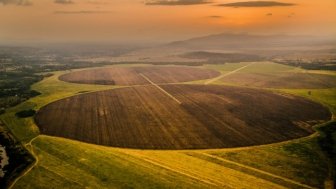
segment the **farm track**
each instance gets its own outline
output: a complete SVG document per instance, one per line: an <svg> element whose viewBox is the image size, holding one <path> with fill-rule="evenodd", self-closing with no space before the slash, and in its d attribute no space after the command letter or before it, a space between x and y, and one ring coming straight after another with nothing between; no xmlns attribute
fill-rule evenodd
<svg viewBox="0 0 336 189"><path fill-rule="evenodd" d="M39 161L39 159L37 155L35 154L33 144L32 144L34 140L35 140L39 137L38 136L31 139L26 145L25 143L25 148L30 151L33 156L35 159L35 160L34 164L33 164L23 172L22 172L20 176L15 179L10 185L8 188L10 189L23 177L28 173L34 168L38 165ZM28 147L29 145L29 149Z"/></svg>
<svg viewBox="0 0 336 189"><path fill-rule="evenodd" d="M177 164L176 160L172 160L158 157L156 155L152 156L148 153L144 153L135 151L123 151L122 153L128 154L133 157L135 157L142 161L146 162L155 166L186 177L203 183L209 185L207 188L237 188L237 187L234 183L239 182L239 178L243 178L255 180L257 179L260 185L257 184L258 187L262 187L283 188L287 188L280 184L261 178L257 178L256 176L237 170L222 165L218 166L217 163L192 156L188 155L188 153L193 153L196 151L179 151L171 152L195 162L202 163L203 166L205 164L217 167L216 168L216 175L210 174L202 174L202 168L200 169L186 166ZM238 188L245 188L251 185L244 183L246 184L241 184ZM221 174L227 175L222 178Z"/></svg>
<svg viewBox="0 0 336 189"><path fill-rule="evenodd" d="M165 94L170 97L179 104L182 104L182 102L180 101L172 95L162 88L153 82L147 77L141 73L140 75L144 78L154 86L158 88L160 90Z"/></svg>
<svg viewBox="0 0 336 189"><path fill-rule="evenodd" d="M197 153L204 156L208 157L212 159L221 161L225 163L230 164L249 171L260 174L276 179L276 180L279 179L284 182L286 182L290 185L293 185L297 187L304 188L312 189L316 189L316 188L290 179L277 175L258 169L242 164L229 160L223 158L218 156L212 155L208 153L201 153L195 152ZM255 175L254 173L253 175Z"/></svg>
<svg viewBox="0 0 336 189"><path fill-rule="evenodd" d="M248 65L241 67L237 69L221 75L217 77L205 82L205 85L207 85L219 80L223 78L224 77L228 76L235 73L248 67L256 63L254 63L253 61L253 63L249 63Z"/></svg>
<svg viewBox="0 0 336 189"><path fill-rule="evenodd" d="M168 170L182 175L196 180L212 186L218 187L222 186L223 188L224 184L224 183L219 182L208 178L206 179L201 178L197 175L194 175L190 173L186 173L188 172L185 170L178 170L162 164L163 163L157 162L156 162L147 158L143 158L142 160L146 162L150 163L154 165ZM228 186L227 188L229 188Z"/></svg>

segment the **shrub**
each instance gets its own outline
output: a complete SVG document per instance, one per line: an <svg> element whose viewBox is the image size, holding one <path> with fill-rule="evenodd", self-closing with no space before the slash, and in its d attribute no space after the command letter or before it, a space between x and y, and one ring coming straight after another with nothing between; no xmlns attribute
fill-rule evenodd
<svg viewBox="0 0 336 189"><path fill-rule="evenodd" d="M28 110L24 110L16 113L15 115L20 118L24 118L34 116L36 112L35 110L30 109Z"/></svg>

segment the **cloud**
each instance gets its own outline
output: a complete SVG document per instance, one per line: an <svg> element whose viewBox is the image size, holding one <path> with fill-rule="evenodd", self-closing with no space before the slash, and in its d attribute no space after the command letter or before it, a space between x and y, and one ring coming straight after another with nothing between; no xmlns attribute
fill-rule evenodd
<svg viewBox="0 0 336 189"><path fill-rule="evenodd" d="M88 10L85 10L81 11L55 11L54 14L102 14L111 13L111 11L94 11Z"/></svg>
<svg viewBox="0 0 336 189"><path fill-rule="evenodd" d="M61 4L73 4L75 3L71 0L55 0L54 3Z"/></svg>
<svg viewBox="0 0 336 189"><path fill-rule="evenodd" d="M283 6L293 6L296 4L290 3L285 3L274 1L248 1L244 2L239 2L223 4L219 4L218 6L229 7L233 7L237 8L242 7L266 7Z"/></svg>
<svg viewBox="0 0 336 189"><path fill-rule="evenodd" d="M103 5L108 4L108 3L104 1L94 0L91 0L87 1L87 3L92 4L99 5Z"/></svg>
<svg viewBox="0 0 336 189"><path fill-rule="evenodd" d="M291 18L295 16L295 13L291 13L286 17Z"/></svg>
<svg viewBox="0 0 336 189"><path fill-rule="evenodd" d="M211 2L207 0L150 0L145 2L146 5L165 5L170 6L185 5L189 5L206 4Z"/></svg>
<svg viewBox="0 0 336 189"><path fill-rule="evenodd" d="M266 16L273 16L273 14L271 13L267 13Z"/></svg>
<svg viewBox="0 0 336 189"><path fill-rule="evenodd" d="M32 4L33 3L29 0L0 0L0 4L7 5L11 5L26 6L31 6Z"/></svg>
<svg viewBox="0 0 336 189"><path fill-rule="evenodd" d="M209 18L214 18L215 19L222 18L222 16L214 15L206 17Z"/></svg>

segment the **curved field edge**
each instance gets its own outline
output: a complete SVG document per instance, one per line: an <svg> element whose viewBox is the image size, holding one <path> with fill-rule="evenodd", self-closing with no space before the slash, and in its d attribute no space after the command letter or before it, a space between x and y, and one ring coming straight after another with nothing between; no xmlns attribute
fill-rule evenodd
<svg viewBox="0 0 336 189"><path fill-rule="evenodd" d="M270 62L254 62L250 63L244 63L234 64L230 66L206 65L206 67L211 68L218 68L222 72L222 76L217 79L212 81L213 84L235 85L240 86L253 88L257 88L296 89L322 89L335 88L336 72L334 71L305 70L301 68L293 67L285 65L278 64ZM236 72L230 73L231 68L241 68L243 69Z"/></svg>
<svg viewBox="0 0 336 189"><path fill-rule="evenodd" d="M328 109L318 104L307 100L300 97L277 95L272 92L245 88L210 85L183 85L162 85L163 88L183 102L182 106L175 102L153 86L148 86L114 89L106 91L90 93L64 99L49 104L41 108L35 117L35 122L39 127L42 134L62 137L105 146L139 149L169 149L173 150L192 149L230 148L241 146L253 146L263 144L269 144L310 135L313 131L310 127L317 122L309 123L310 120L321 120L328 121L331 115ZM291 124L291 120L307 122L308 131L297 125ZM231 107L227 102L233 102L239 108L227 110ZM128 107L137 107L133 110L124 110L123 106ZM249 93L248 97L239 95L242 93ZM262 113L263 117L253 119ZM242 120L238 123L233 117ZM276 118L268 119L273 114ZM133 128L124 127L131 124ZM160 111L163 107L169 110ZM268 124L273 127L264 128ZM298 112L297 108L305 110ZM247 123L242 127L241 122ZM220 123L220 127L213 126ZM289 112L283 112L285 108ZM251 111L255 113L251 117ZM267 98L268 104L264 102ZM217 114L224 115L223 118ZM142 117L146 117L145 122ZM233 126L234 131L230 130ZM217 99L212 101L208 99ZM142 109L138 106L145 107Z"/></svg>
<svg viewBox="0 0 336 189"><path fill-rule="evenodd" d="M287 181L253 172L249 170L220 162L215 158L204 157L204 153L229 159L230 153L236 152L234 162L245 157L249 160L249 166L305 184L321 188L325 179L328 175L328 167L325 162L324 156L319 153L319 148L316 143L316 135L313 136L289 142L271 145L238 149L178 151L145 151L110 148L82 143L65 139L45 136L40 136L33 142L32 147L39 160L38 164L28 173L17 182L14 188L47 188L51 185L63 186L67 188L82 188L86 187L99 188L118 188L122 187L147 188L169 188L173 187L186 188L211 188L216 187L220 188L224 185L230 187L268 188L272 187L279 188L283 186L298 188L304 187ZM110 86L99 86L72 84L58 81L57 77L64 72L56 72L55 75L36 84L32 88L42 92L43 94L20 105L11 109L5 114L0 117L21 141L26 142L39 135L38 129L31 118L25 119L17 119L14 115L17 111L28 108L37 109L53 101L79 94L79 92L89 92L110 89ZM321 102L331 108L335 116L336 89L327 89L314 92L308 98ZM285 91L300 96L308 90L296 91ZM307 178L306 172L312 176ZM120 152L124 156L117 156Z"/></svg>
<svg viewBox="0 0 336 189"><path fill-rule="evenodd" d="M186 66L173 66L167 65L165 66L147 66L119 67L117 66L113 67L109 67L70 72L60 76L59 80L71 83L86 84L118 85L130 86L139 85L143 85L150 84L148 77L152 81L158 84L177 83L199 80L211 79L220 75L220 72L212 69L206 69L198 67Z"/></svg>

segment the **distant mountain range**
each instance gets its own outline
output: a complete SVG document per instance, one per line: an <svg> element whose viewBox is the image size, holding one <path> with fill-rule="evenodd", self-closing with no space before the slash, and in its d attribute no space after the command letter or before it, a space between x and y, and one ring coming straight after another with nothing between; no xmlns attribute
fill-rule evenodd
<svg viewBox="0 0 336 189"><path fill-rule="evenodd" d="M246 34L242 33L238 34L226 33L221 33L223 34L212 35L194 38L186 40L173 42L164 45L149 47L151 48L140 48L115 59L114 61L121 61L158 62L186 62L205 61L213 63L222 62L234 62L251 61L270 60L276 58L326 58L335 56L336 42L336 38L328 37L305 36L285 35L264 35Z"/></svg>
<svg viewBox="0 0 336 189"><path fill-rule="evenodd" d="M175 48L181 48L199 50L205 49L209 50L214 49L227 50L260 49L279 48L298 47L302 47L334 45L336 46L336 38L332 39L327 37L301 36L287 35L263 35L245 34L241 34L224 33L220 34L212 35L202 37L194 38L188 40L172 42L164 46L166 47Z"/></svg>

